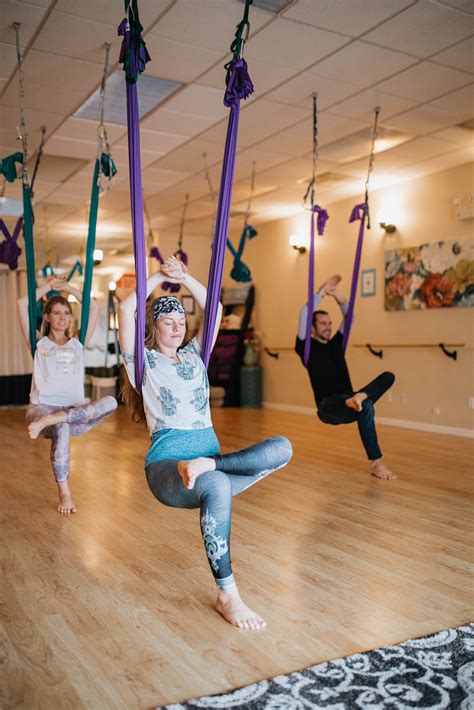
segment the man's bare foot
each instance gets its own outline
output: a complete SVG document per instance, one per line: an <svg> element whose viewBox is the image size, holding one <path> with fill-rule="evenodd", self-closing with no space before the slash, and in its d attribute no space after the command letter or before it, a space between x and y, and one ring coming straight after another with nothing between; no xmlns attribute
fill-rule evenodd
<svg viewBox="0 0 474 710"><path fill-rule="evenodd" d="M397 478L397 475L390 470L384 463L382 458L372 461L371 462L371 472L375 477L386 480L393 480Z"/></svg>
<svg viewBox="0 0 474 710"><path fill-rule="evenodd" d="M358 412L362 412L362 404L367 398L367 394L362 392L355 394L351 397L345 400L345 404L350 408L352 408Z"/></svg>
<svg viewBox="0 0 474 710"><path fill-rule="evenodd" d="M55 424L67 421L67 417L66 412L62 411L54 413L45 415L35 420L28 425L28 432L31 439L36 439L44 428L51 426Z"/></svg>
<svg viewBox="0 0 474 710"><path fill-rule="evenodd" d="M216 465L214 459L203 457L199 457L191 460L183 460L178 462L178 471L186 488L193 489L197 477L203 473L206 472L215 470Z"/></svg>
<svg viewBox="0 0 474 710"><path fill-rule="evenodd" d="M72 500L71 492L67 481L56 484L58 485L59 500L57 509L59 513L65 514L74 513L78 511Z"/></svg>
<svg viewBox="0 0 474 710"><path fill-rule="evenodd" d="M237 587L234 585L225 590L219 590L215 607L227 622L241 629L254 630L262 629L266 626L266 622L255 612L250 609L241 599Z"/></svg>

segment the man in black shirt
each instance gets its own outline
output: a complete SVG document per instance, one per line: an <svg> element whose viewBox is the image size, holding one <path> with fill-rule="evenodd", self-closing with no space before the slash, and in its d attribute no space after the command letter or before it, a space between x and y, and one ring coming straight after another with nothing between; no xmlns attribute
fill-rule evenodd
<svg viewBox="0 0 474 710"><path fill-rule="evenodd" d="M395 379L393 373L386 371L360 390L354 391L351 381L342 345L345 319L348 309L348 302L338 294L337 287L342 277L336 275L330 278L314 295L310 353L307 368L314 394L320 420L333 425L357 422L361 439L370 462L371 473L379 478L393 479L397 476L385 465L378 442L374 419L374 404L392 385ZM340 306L343 316L342 322L336 334L332 337L332 324L330 316L326 311L317 309L325 294L332 296ZM304 364L304 352L307 310L307 303L300 312L299 326L295 349Z"/></svg>

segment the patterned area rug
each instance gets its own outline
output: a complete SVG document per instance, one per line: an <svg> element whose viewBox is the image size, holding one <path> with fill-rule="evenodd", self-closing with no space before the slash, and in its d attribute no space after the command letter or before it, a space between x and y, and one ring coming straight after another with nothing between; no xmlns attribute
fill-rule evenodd
<svg viewBox="0 0 474 710"><path fill-rule="evenodd" d="M366 710L420 708L474 710L474 623L400 644L316 665L308 669L285 676L278 676L225 694L193 699L188 702L163 706L159 710L195 710L203 708L253 710L305 710L309 708L326 708L332 710Z"/></svg>

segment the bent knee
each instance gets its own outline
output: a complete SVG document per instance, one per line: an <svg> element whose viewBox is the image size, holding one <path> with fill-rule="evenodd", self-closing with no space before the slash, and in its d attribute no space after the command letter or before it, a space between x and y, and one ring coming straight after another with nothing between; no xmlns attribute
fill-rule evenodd
<svg viewBox="0 0 474 710"><path fill-rule="evenodd" d="M225 498L226 497L232 497L232 487L229 477L223 471L217 470L201 473L195 481L195 490L200 495L211 495Z"/></svg>

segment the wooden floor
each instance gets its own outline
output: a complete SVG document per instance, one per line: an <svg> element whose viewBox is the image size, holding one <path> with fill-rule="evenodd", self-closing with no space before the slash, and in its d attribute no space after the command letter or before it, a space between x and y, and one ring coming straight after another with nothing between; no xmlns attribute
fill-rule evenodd
<svg viewBox="0 0 474 710"><path fill-rule="evenodd" d="M388 463L399 473L399 481L383 482L370 477L355 427L324 427L315 417L264 410L215 410L214 422L225 452L274 434L286 434L293 442L295 454L289 466L264 480L234 500L232 557L242 596L267 618L268 628L262 632L244 632L228 626L213 610L214 588L199 534L197 511L181 511L161 506L148 491L141 463L148 443L145 429L128 423L123 407L97 430L73 441L71 482L79 512L65 519L55 512L55 488L49 465L49 443L27 440L22 409L0 410L2 473L1 477L3 637L6 652L0 684L3 690L2 708L42 708L143 709L226 690L323 661L456 626L472 620L472 536L469 481L473 450L470 440L380 426L380 436Z"/></svg>

